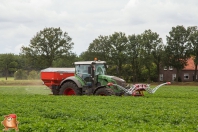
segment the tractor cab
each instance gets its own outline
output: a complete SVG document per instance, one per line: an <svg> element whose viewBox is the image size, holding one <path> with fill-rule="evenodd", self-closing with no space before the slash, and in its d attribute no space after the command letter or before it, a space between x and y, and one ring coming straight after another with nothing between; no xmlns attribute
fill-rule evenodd
<svg viewBox="0 0 198 132"><path fill-rule="evenodd" d="M106 75L106 62L104 61L79 61L81 62L77 62L73 63L75 64L75 74L81 78L87 83L90 85L95 84L98 82L98 79L97 79L99 75Z"/></svg>

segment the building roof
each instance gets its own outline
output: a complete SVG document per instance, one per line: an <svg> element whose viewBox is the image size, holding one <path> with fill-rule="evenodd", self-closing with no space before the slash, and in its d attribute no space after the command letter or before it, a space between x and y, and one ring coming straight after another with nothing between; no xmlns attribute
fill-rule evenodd
<svg viewBox="0 0 198 132"><path fill-rule="evenodd" d="M182 70L195 70L195 67L193 58L192 57L188 59L187 62L187 66L184 66L186 67Z"/></svg>

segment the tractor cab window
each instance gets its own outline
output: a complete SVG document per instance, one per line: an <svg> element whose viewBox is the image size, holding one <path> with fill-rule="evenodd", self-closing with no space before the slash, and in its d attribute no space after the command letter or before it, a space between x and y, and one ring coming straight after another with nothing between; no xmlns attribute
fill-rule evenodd
<svg viewBox="0 0 198 132"><path fill-rule="evenodd" d="M104 64L96 64L95 69L96 70L95 73L97 75L105 75L106 73L106 69Z"/></svg>
<svg viewBox="0 0 198 132"><path fill-rule="evenodd" d="M85 78L90 76L90 74L88 74L88 67L90 67L90 65L77 65L75 66L76 70L76 74L83 78L84 80Z"/></svg>

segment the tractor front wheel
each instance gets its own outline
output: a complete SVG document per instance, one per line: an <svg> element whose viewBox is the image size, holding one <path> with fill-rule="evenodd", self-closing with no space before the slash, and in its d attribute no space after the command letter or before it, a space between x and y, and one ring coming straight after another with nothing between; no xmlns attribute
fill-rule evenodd
<svg viewBox="0 0 198 132"><path fill-rule="evenodd" d="M98 89L95 93L95 95L106 96L108 96L115 95L114 91L110 88L105 87Z"/></svg>
<svg viewBox="0 0 198 132"><path fill-rule="evenodd" d="M81 95L80 87L79 89L76 84L72 82L67 82L63 84L60 89L59 95Z"/></svg>

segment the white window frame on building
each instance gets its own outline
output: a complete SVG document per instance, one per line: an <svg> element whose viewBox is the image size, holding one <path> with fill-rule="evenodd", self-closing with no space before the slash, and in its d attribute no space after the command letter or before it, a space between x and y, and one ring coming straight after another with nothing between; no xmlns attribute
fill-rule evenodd
<svg viewBox="0 0 198 132"><path fill-rule="evenodd" d="M167 66L164 66L164 70L167 70Z"/></svg>
<svg viewBox="0 0 198 132"><path fill-rule="evenodd" d="M169 66L169 70L173 70L173 66Z"/></svg>
<svg viewBox="0 0 198 132"><path fill-rule="evenodd" d="M159 74L159 81L163 81L163 74Z"/></svg>
<svg viewBox="0 0 198 132"><path fill-rule="evenodd" d="M189 73L184 73L184 80L189 80Z"/></svg>
<svg viewBox="0 0 198 132"><path fill-rule="evenodd" d="M172 81L175 81L176 77L176 74L172 74Z"/></svg>

